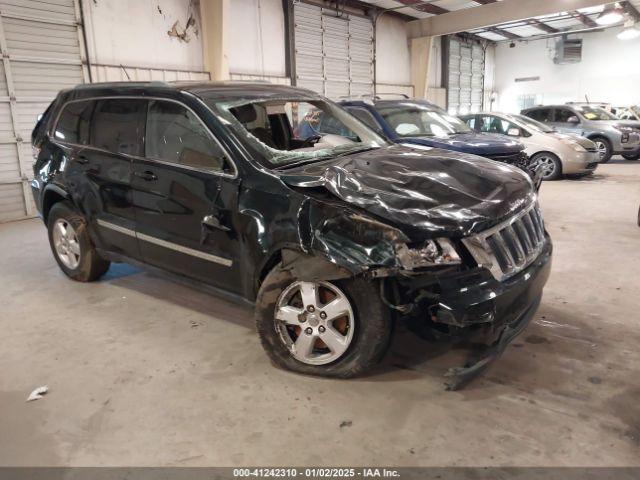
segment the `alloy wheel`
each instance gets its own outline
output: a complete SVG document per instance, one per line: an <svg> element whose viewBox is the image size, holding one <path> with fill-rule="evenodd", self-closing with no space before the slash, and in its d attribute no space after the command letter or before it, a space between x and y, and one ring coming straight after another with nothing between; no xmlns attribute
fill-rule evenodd
<svg viewBox="0 0 640 480"><path fill-rule="evenodd" d="M553 177L556 171L557 167L555 160L552 157L545 155L538 157L537 163L541 166L542 172L542 178L547 179Z"/></svg>
<svg viewBox="0 0 640 480"><path fill-rule="evenodd" d="M66 220L61 218L56 221L53 228L52 236L56 254L62 263L68 268L72 270L76 269L80 262L81 251L76 232L72 225Z"/></svg>
<svg viewBox="0 0 640 480"><path fill-rule="evenodd" d="M607 153L607 146L603 141L597 140L595 142L596 148L598 155L599 160L601 161L606 157Z"/></svg>
<svg viewBox="0 0 640 480"><path fill-rule="evenodd" d="M275 311L276 329L281 339L293 357L303 363L313 365L322 365L330 363L341 357L347 350L353 339L355 325L353 310L347 297L340 289L328 282L316 282L296 281L284 290L277 301Z"/></svg>

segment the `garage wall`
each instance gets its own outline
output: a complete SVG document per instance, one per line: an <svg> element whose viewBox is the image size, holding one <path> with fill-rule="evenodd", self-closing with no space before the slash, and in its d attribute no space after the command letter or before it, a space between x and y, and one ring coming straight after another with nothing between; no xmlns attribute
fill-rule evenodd
<svg viewBox="0 0 640 480"><path fill-rule="evenodd" d="M521 102L528 96L531 102L544 104L561 103L569 101L584 101L585 94L593 101L624 105L640 103L640 64L637 60L640 49L640 39L625 41L617 40L616 35L621 28L613 28L602 32L583 35L582 61L576 64L558 65L553 63L555 41L551 39L516 44L515 48L509 48L508 43L500 43L496 49L496 89L498 93L498 99L494 108L509 112L516 112L520 110ZM540 80L516 82L516 78L536 77Z"/></svg>
<svg viewBox="0 0 640 480"><path fill-rule="evenodd" d="M286 74L285 17L281 0L233 0L230 5L229 62L231 79L263 79L276 83L291 83ZM382 15L376 25L376 91L413 94L413 90L410 84L410 54L405 21L399 18L388 15ZM440 40L435 38L432 55L429 86L439 87L441 82Z"/></svg>
<svg viewBox="0 0 640 480"><path fill-rule="evenodd" d="M253 75L277 77L286 77L285 42L285 23L282 0L232 0L230 4L229 53L228 61L231 74Z"/></svg>
<svg viewBox="0 0 640 480"><path fill-rule="evenodd" d="M398 18L383 14L378 20L376 24L376 84L410 85L410 54L407 37L406 22Z"/></svg>
<svg viewBox="0 0 640 480"><path fill-rule="evenodd" d="M33 161L30 142L30 136L38 115L43 112L60 89L68 88L83 81L81 37L78 28L79 21L77 4L72 0L0 0L0 46L3 56L0 68L0 222L28 217L35 214L29 183L33 176Z"/></svg>
<svg viewBox="0 0 640 480"><path fill-rule="evenodd" d="M200 24L199 7L191 0L145 0L127 1L83 0L89 54L92 63L100 65L143 67L181 71L203 71L203 50L200 34ZM182 33L190 16L194 17L196 24L187 30L187 38L183 40L169 36L166 32L171 31L176 21L176 32Z"/></svg>

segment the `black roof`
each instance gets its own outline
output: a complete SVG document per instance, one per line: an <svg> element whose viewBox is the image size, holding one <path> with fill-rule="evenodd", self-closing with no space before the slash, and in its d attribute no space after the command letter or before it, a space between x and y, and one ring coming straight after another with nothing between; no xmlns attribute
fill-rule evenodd
<svg viewBox="0 0 640 480"><path fill-rule="evenodd" d="M172 83L154 81L150 82L115 82L84 84L79 85L66 92L72 96L78 98L89 96L124 95L170 95L180 91L186 91L204 99L226 100L243 99L280 98L289 96L296 97L319 98L319 94L310 90L284 85L273 84L265 82L232 81L212 82L172 82Z"/></svg>

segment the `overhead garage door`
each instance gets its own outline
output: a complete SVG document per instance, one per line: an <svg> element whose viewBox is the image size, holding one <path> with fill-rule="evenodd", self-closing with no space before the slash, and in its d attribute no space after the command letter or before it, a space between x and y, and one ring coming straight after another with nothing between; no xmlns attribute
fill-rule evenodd
<svg viewBox="0 0 640 480"><path fill-rule="evenodd" d="M484 59L485 53L483 47L477 43L456 37L450 37L449 42L447 95L448 99L448 110L454 114L463 114L477 112L482 109L484 76Z"/></svg>
<svg viewBox="0 0 640 480"><path fill-rule="evenodd" d="M351 96L372 95L374 90L373 85L373 25L370 19L344 13L338 15L336 11L304 3L296 3L294 8L296 85L316 91L334 99Z"/></svg>
<svg viewBox="0 0 640 480"><path fill-rule="evenodd" d="M24 218L35 214L28 183L33 175L30 136L38 115L42 113L60 89L67 88L83 82L83 73L80 50L78 11L74 0L0 0L0 43L3 59L0 69L0 221Z"/></svg>

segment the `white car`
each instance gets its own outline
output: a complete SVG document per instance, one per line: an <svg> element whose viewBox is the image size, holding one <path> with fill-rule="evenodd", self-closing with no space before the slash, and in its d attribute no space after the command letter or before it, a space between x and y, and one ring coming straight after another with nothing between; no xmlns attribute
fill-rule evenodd
<svg viewBox="0 0 640 480"><path fill-rule="evenodd" d="M640 105L636 105L628 107L615 107L615 114L619 119L623 120L640 121Z"/></svg>
<svg viewBox="0 0 640 480"><path fill-rule="evenodd" d="M533 161L542 165L542 179L547 180L559 179L564 175L578 175L591 174L598 166L598 156L595 143L586 138L575 135L558 133L548 126L530 118L519 114L507 114L492 112L483 112L475 114L460 116L470 127L476 131L517 137L525 146L525 151Z"/></svg>

